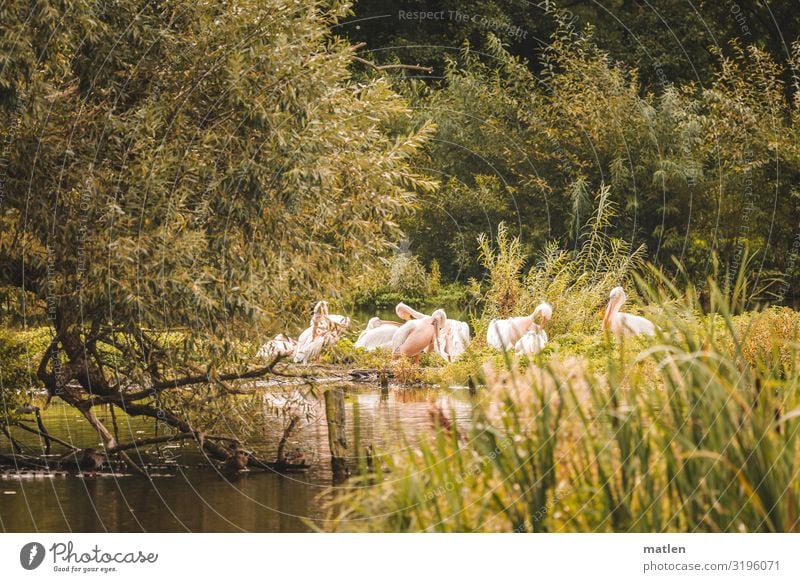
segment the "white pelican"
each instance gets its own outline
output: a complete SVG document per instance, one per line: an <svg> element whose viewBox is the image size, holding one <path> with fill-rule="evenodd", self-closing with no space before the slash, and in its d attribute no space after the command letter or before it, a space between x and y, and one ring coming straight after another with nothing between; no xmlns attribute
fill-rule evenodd
<svg viewBox="0 0 800 582"><path fill-rule="evenodd" d="M393 337L392 343L394 356L400 356L413 357L418 363L420 354L424 351L432 349L439 352L439 334L446 324L447 320L445 310L438 309L430 316L426 316L422 318L409 320L398 328Z"/></svg>
<svg viewBox="0 0 800 582"><path fill-rule="evenodd" d="M468 323L462 321L447 319L444 327L440 330L438 338L438 348L437 353L448 362L452 362L466 350L470 341L470 335Z"/></svg>
<svg viewBox="0 0 800 582"><path fill-rule="evenodd" d="M320 301L315 305L310 325L299 336L294 354L293 361L297 363L307 363L318 360L324 346L335 343L343 332L349 327L351 321L348 317L336 314L329 314L328 302Z"/></svg>
<svg viewBox="0 0 800 582"><path fill-rule="evenodd" d="M609 302L606 308L602 324L603 331L609 330L615 335L642 335L655 336L655 327L653 323L647 319L643 317L621 312L619 311L625 302L627 297L622 287L616 287L610 291Z"/></svg>
<svg viewBox="0 0 800 582"><path fill-rule="evenodd" d="M329 327L332 328L336 328L337 333L341 333L345 331L350 327L351 321L349 317L337 314L330 314L327 316Z"/></svg>
<svg viewBox="0 0 800 582"><path fill-rule="evenodd" d="M282 333L277 335L262 346L255 356L267 359L272 359L279 356L284 357L294 354L298 342Z"/></svg>
<svg viewBox="0 0 800 582"><path fill-rule="evenodd" d="M402 323L393 321L383 320L377 317L373 317L369 321L365 330L359 336L355 343L355 347L359 347L368 351L372 351L381 348L392 348L392 339L394 334Z"/></svg>
<svg viewBox="0 0 800 582"><path fill-rule="evenodd" d="M445 361L450 362L454 360L466 350L470 341L469 327L467 323L460 321L447 318L445 324L440 328L438 338L436 351ZM418 320L430 317L416 310L401 302L396 307L396 314L403 319L408 320L413 319Z"/></svg>
<svg viewBox="0 0 800 582"><path fill-rule="evenodd" d="M491 347L501 350L508 350L514 348L517 342L531 329L538 319L542 322L536 326L542 326L552 318L552 306L545 302L538 305L530 315L505 319L495 319L491 320L487 332L487 342Z"/></svg>
<svg viewBox="0 0 800 582"><path fill-rule="evenodd" d="M543 350L548 340L547 334L543 327L533 322L529 330L515 343L515 352L520 355L523 354L537 354Z"/></svg>

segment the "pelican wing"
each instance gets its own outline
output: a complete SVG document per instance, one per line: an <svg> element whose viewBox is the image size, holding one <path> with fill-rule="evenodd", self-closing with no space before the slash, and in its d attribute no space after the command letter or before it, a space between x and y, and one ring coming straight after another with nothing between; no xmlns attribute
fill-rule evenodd
<svg viewBox="0 0 800 582"><path fill-rule="evenodd" d="M504 331L508 324L508 320L500 319L491 319L487 332L487 344L491 347L502 351L505 347L505 344L503 340Z"/></svg>
<svg viewBox="0 0 800 582"><path fill-rule="evenodd" d="M384 325L376 328L365 330L359 337L354 346L370 351L381 348L392 348L392 343L393 337L398 327L391 325Z"/></svg>
<svg viewBox="0 0 800 582"><path fill-rule="evenodd" d="M626 313L618 313L617 317L623 333L629 333L635 335L640 335L655 336L655 325L649 320L643 317Z"/></svg>

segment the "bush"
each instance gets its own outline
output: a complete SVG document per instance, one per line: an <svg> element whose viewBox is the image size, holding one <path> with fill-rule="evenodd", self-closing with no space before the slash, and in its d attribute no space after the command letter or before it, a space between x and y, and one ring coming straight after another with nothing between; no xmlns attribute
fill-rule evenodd
<svg viewBox="0 0 800 582"><path fill-rule="evenodd" d="M7 424L13 416L15 408L20 405L30 400L29 395L31 391L41 389L41 384L35 375L42 357L51 339L51 331L46 327L21 330L6 328L0 328L0 387L3 409L0 413L0 425Z"/></svg>
<svg viewBox="0 0 800 582"><path fill-rule="evenodd" d="M427 274L424 268L417 258L409 254L399 254L390 263L388 284L391 291L409 296L419 297L424 296L427 292Z"/></svg>
<svg viewBox="0 0 800 582"><path fill-rule="evenodd" d="M491 318L530 314L540 302L546 301L553 305L554 315L549 328L553 333L596 333L600 326L599 314L605 306L611 289L626 282L643 264L644 247L633 249L627 242L607 236L606 231L616 214L616 208L610 198L610 189L603 185L594 198L594 209L583 227L577 252L561 250L554 241L546 245L537 262L520 281L522 268L526 261L519 239L509 236L504 225L499 225L497 238L494 248L484 236L479 239L482 261L488 272L489 285L483 296L484 311L477 325L476 333L485 333ZM635 312L635 307L626 306L626 310ZM629 288L629 294L635 299L634 291Z"/></svg>

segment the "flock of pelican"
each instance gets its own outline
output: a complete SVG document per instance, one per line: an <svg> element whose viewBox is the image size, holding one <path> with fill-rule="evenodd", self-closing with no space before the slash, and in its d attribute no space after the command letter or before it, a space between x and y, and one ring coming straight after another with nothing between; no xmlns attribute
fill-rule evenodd
<svg viewBox="0 0 800 582"><path fill-rule="evenodd" d="M394 309L401 322L372 317L354 345L365 350L390 349L394 357L406 356L418 362L421 353L434 352L448 362L452 362L467 349L470 341L470 332L467 322L449 319L443 309L437 309L429 315L420 312L401 302ZM262 346L256 355L263 358L291 357L295 363L307 364L318 360L325 346L335 344L350 327L350 317L330 313L328 303L320 300L315 306L310 324L295 340L281 333ZM548 340L545 328L553 315L553 307L545 302L538 305L531 314L503 319L491 319L486 338L488 346L500 350L513 350L518 354L536 354L543 350ZM627 297L622 287L615 287L610 293L602 324L603 331L616 335L655 335L655 326L648 318L620 312Z"/></svg>

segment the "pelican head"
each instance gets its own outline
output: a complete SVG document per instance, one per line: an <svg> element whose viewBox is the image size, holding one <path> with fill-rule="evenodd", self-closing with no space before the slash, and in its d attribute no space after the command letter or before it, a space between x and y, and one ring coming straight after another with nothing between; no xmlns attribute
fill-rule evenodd
<svg viewBox="0 0 800 582"><path fill-rule="evenodd" d="M551 320L553 313L553 309L551 305L547 302L543 302L536 307L533 314L533 318L534 322L539 319L541 323L539 325L543 326Z"/></svg>
<svg viewBox="0 0 800 582"><path fill-rule="evenodd" d="M440 329L444 327L447 321L446 312L442 309L437 309L430 315L433 320L435 325L437 325Z"/></svg>
<svg viewBox="0 0 800 582"><path fill-rule="evenodd" d="M318 320L324 317L328 317L329 312L328 301L323 300L316 303L313 310L313 319Z"/></svg>
<svg viewBox="0 0 800 582"><path fill-rule="evenodd" d="M434 330L433 345L434 351L441 354L443 352L439 337L440 331L444 329L447 322L446 312L442 309L437 309L430 315ZM443 356L447 360L449 361L447 357Z"/></svg>
<svg viewBox="0 0 800 582"><path fill-rule="evenodd" d="M406 321L413 319L421 319L425 317L425 314L415 310L406 304L401 302L396 305L395 311L398 316L402 319Z"/></svg>
<svg viewBox="0 0 800 582"><path fill-rule="evenodd" d="M607 328L609 321L621 308L627 298L623 288L621 286L617 286L610 291L609 298L609 302L606 309L603 320L602 329L604 330Z"/></svg>

